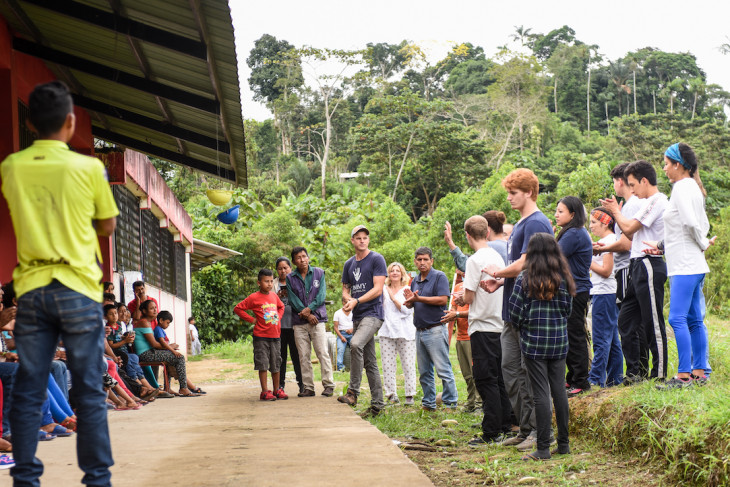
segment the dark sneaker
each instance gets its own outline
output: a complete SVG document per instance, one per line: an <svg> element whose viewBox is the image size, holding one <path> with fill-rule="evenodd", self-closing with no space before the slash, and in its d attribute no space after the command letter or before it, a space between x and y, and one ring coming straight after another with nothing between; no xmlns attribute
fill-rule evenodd
<svg viewBox="0 0 730 487"><path fill-rule="evenodd" d="M337 400L342 403L352 406L355 406L357 403L357 396L351 391L353 390L348 389L347 393L343 396L339 396Z"/></svg>
<svg viewBox="0 0 730 487"><path fill-rule="evenodd" d="M263 391L260 396L260 400L263 401L274 401L276 400L276 396L269 390L265 391Z"/></svg>
<svg viewBox="0 0 730 487"><path fill-rule="evenodd" d="M515 446L519 445L525 441L527 437L518 435L510 437L509 437L503 440L502 443L503 446Z"/></svg>
<svg viewBox="0 0 730 487"><path fill-rule="evenodd" d="M359 414L361 418L365 419L367 418L374 417L380 414L381 410L377 408L371 406L364 411Z"/></svg>
<svg viewBox="0 0 730 487"><path fill-rule="evenodd" d="M658 390L682 389L691 387L694 384L691 378L684 379L677 377L675 377L662 384L655 385Z"/></svg>
<svg viewBox="0 0 730 487"><path fill-rule="evenodd" d="M421 409L426 412L435 412L436 410L435 408L431 408L427 406L422 406L422 408Z"/></svg>
<svg viewBox="0 0 730 487"><path fill-rule="evenodd" d="M275 393L275 396L277 400L284 400L288 399L288 395L285 392L283 388L279 388Z"/></svg>
<svg viewBox="0 0 730 487"><path fill-rule="evenodd" d="M705 375L699 376L692 374L691 373L690 377L692 380L693 385L698 386L702 386L706 385L709 381L709 377Z"/></svg>
<svg viewBox="0 0 730 487"><path fill-rule="evenodd" d="M642 377L638 376L626 376L623 381L622 384L625 386L632 386L640 383L645 381L646 380Z"/></svg>
<svg viewBox="0 0 730 487"><path fill-rule="evenodd" d="M478 435L474 437L468 442L468 446L472 447L476 447L493 445L497 445L501 444L504 439L504 436L500 434L498 436L490 438L484 438L483 435Z"/></svg>
<svg viewBox="0 0 730 487"><path fill-rule="evenodd" d="M333 387L326 387L321 394L324 396L328 397L332 397L333 395L334 390Z"/></svg>
<svg viewBox="0 0 730 487"><path fill-rule="evenodd" d="M314 390L305 389L297 395L299 396L297 397L313 397L316 395Z"/></svg>

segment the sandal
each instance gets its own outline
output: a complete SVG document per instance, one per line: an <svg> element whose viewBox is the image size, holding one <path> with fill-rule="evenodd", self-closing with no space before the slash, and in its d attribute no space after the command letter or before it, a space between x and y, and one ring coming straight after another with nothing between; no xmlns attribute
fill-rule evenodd
<svg viewBox="0 0 730 487"><path fill-rule="evenodd" d="M58 437L68 437L73 435L73 431L70 430L66 428L61 425L56 425L52 431L50 433Z"/></svg>
<svg viewBox="0 0 730 487"><path fill-rule="evenodd" d="M177 397L200 397L200 394L192 393L192 392L188 394L178 394Z"/></svg>
<svg viewBox="0 0 730 487"><path fill-rule="evenodd" d="M77 428L77 421L69 417L68 416L65 420L60 423L60 425L66 428L75 432Z"/></svg>
<svg viewBox="0 0 730 487"><path fill-rule="evenodd" d="M38 436L38 440L41 441L48 441L52 440L56 438L56 435L49 433L44 432L46 431L40 430L39 429Z"/></svg>
<svg viewBox="0 0 730 487"><path fill-rule="evenodd" d="M191 392L199 394L208 394L199 387L194 388L196 389L191 389Z"/></svg>
<svg viewBox="0 0 730 487"><path fill-rule="evenodd" d="M151 402L156 398L161 391L158 389L154 389L149 392L141 396L141 399Z"/></svg>

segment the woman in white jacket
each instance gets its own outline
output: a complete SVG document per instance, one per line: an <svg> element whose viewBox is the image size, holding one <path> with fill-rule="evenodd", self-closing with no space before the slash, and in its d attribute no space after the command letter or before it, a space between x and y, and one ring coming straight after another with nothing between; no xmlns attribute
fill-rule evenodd
<svg viewBox="0 0 730 487"><path fill-rule="evenodd" d="M699 180L697 159L691 147L683 143L676 143L667 149L664 156L664 171L673 186L668 206L664 214L665 236L658 246L665 254L671 291L669 316L668 320L674 331L678 352L678 374L661 388L672 389L704 384L707 380L706 376L708 343L707 331L703 321L702 300L702 285L705 275L709 271L704 252L715 240L707 238L709 224L705 209L705 192Z"/></svg>
<svg viewBox="0 0 730 487"><path fill-rule="evenodd" d="M396 385L396 375L397 369L396 354L400 355L401 365L405 378L404 390L405 388L406 405L413 405L416 391L416 359L415 328L413 324L413 309L403 305L405 300L404 291L409 285L409 277L404 266L397 262L389 264L383 295L384 321L378 333L379 338L383 371L383 385L385 397L392 403L399 403Z"/></svg>

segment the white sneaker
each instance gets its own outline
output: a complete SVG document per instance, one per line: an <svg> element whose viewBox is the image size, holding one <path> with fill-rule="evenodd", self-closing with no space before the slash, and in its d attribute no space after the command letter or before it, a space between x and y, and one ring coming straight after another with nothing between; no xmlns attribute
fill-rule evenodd
<svg viewBox="0 0 730 487"><path fill-rule="evenodd" d="M410 406L414 405L415 403L414 398L411 396L407 396L405 401L405 405Z"/></svg>

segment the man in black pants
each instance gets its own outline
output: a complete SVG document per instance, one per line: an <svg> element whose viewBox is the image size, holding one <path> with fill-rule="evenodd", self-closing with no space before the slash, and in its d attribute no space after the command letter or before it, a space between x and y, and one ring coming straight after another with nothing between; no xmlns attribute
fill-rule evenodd
<svg viewBox="0 0 730 487"><path fill-rule="evenodd" d="M644 241L658 241L664 238L663 214L668 204L667 196L658 191L655 169L648 162L641 160L630 164L624 171L624 175L633 194L640 199L641 205L632 218L624 217L615 199L611 198L601 201L603 207L612 212L623 233L632 240L630 270L631 276L619 314L619 319L623 350L627 367L625 384L629 385L649 377L661 379L666 378L667 368L667 346L665 324L663 313L664 293L664 284L667 278L666 264L662 256L648 255L643 251L648 248ZM652 366L649 372L649 351L652 356Z"/></svg>
<svg viewBox="0 0 730 487"><path fill-rule="evenodd" d="M490 294L480 287L482 269L489 266L504 267L504 261L496 251L488 246L489 227L486 219L482 216L473 216L466 221L464 225L467 241L475 252L467 261L464 282L464 302L470 305L468 319L469 324L468 331L472 348L473 376L477 390L482 399L483 411L482 434L469 441L469 446L476 446L503 441L511 430L511 416L512 410L502 374L502 355L501 336L504 325L501 314L503 289L501 288Z"/></svg>

